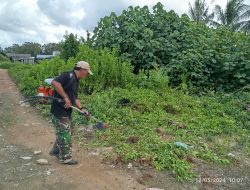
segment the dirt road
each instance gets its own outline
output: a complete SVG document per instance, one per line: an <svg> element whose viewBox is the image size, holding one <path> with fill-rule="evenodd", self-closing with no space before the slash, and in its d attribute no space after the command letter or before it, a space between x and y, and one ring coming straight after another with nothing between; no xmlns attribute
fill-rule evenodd
<svg viewBox="0 0 250 190"><path fill-rule="evenodd" d="M53 129L48 121L41 117L33 107L21 107L18 102L22 99L15 85L9 77L6 70L0 70L0 172L0 189L7 190L9 189L28 190L34 189L39 190L95 190L140 189L146 189L127 173L118 169L114 169L107 165L103 165L97 156L90 155L87 151L74 146L75 158L81 162L76 166L61 165L55 158L48 155L50 149L55 138ZM49 165L37 165L36 160L43 157L49 161ZM32 153L36 150L41 150L43 154L37 155Z"/></svg>

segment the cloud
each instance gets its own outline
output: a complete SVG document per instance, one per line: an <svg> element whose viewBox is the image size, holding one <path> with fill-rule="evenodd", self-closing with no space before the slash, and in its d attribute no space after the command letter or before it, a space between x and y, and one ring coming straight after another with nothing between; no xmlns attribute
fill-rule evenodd
<svg viewBox="0 0 250 190"><path fill-rule="evenodd" d="M46 0L38 0L37 3L39 7L41 12L42 12L56 25L64 25L73 27L77 28L81 28L83 27L89 30L91 30L96 26L99 19L105 16L110 14L111 11L115 11L116 13L120 13L127 5L125 1L117 0L107 0L103 1L99 0Z"/></svg>
<svg viewBox="0 0 250 190"><path fill-rule="evenodd" d="M69 12L71 16L71 19L74 19L74 22L67 23L68 19L62 22L55 23L52 18L45 15L41 10L36 0L18 0L13 3L14 0L1 0L0 7L0 46L9 46L14 43L22 43L28 41L30 41L42 43L57 42L61 40L66 31L74 33L82 36L86 36L86 30L82 27L74 27L75 19L76 20L83 17L81 12L76 15L73 11Z"/></svg>
<svg viewBox="0 0 250 190"><path fill-rule="evenodd" d="M37 0L37 5L40 11L49 18L53 25L62 25L69 26L73 27L82 26L81 23L86 14L82 5L83 1L69 0Z"/></svg>
<svg viewBox="0 0 250 190"><path fill-rule="evenodd" d="M83 26L89 30L93 30L94 27L97 26L98 21L102 18L102 17L110 15L111 12L115 12L118 14L119 14L123 11L122 10L127 8L128 6L128 5L125 1L119 0L102 0L104 1L98 0L90 0L88 1L84 1L83 6L86 13L86 17L83 20Z"/></svg>
<svg viewBox="0 0 250 190"><path fill-rule="evenodd" d="M81 36L86 36L86 30L92 31L102 17L109 15L112 12L119 14L125 9L130 6L142 6L147 5L151 8L159 1L164 5L165 9L169 10L173 9L179 14L188 13L188 2L193 0L0 0L0 45L5 47L15 43L22 43L26 41L32 41L41 43L56 42L60 41L66 31L75 33ZM215 0L214 4L219 4L224 7L227 1L228 0ZM250 4L250 0L245 0L245 3Z"/></svg>

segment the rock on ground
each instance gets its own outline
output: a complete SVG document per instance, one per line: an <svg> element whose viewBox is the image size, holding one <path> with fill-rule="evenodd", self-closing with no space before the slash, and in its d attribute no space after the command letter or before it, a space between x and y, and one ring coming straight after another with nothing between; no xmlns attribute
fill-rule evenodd
<svg viewBox="0 0 250 190"><path fill-rule="evenodd" d="M41 158L43 159L39 159L38 158L37 163L43 165L47 165L48 164L48 160Z"/></svg>

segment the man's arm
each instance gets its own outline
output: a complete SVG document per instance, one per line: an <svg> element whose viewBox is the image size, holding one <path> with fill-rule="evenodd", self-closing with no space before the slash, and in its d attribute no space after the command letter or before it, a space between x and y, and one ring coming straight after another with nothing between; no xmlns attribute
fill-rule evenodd
<svg viewBox="0 0 250 190"><path fill-rule="evenodd" d="M86 113L84 115L88 120L91 116L88 110L84 107L82 107L82 106L79 99L76 99L75 102L75 106L80 109L84 112Z"/></svg>
<svg viewBox="0 0 250 190"><path fill-rule="evenodd" d="M69 98L67 94L64 90L61 84L61 83L58 82L54 80L52 81L52 85L57 92L58 94L62 96L65 102L65 108L67 108L71 107L72 104L71 103Z"/></svg>
<svg viewBox="0 0 250 190"><path fill-rule="evenodd" d="M76 99L75 102L75 106L80 109L82 108L82 107L81 103L79 99Z"/></svg>

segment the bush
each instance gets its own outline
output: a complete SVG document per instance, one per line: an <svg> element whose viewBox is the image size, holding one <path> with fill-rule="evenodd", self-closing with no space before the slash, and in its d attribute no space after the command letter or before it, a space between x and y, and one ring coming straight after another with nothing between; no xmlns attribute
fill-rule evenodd
<svg viewBox="0 0 250 190"><path fill-rule="evenodd" d="M114 87L121 87L123 88L132 83L136 76L132 72L132 65L126 62L121 62L116 56L116 51L111 52L106 49L102 50L94 50L90 48L85 46L81 46L79 52L76 57L76 58L69 60L69 64L73 65L79 61L84 60L90 63L94 76L88 78L83 82L81 84L81 88L83 92L87 93L91 93L94 91L98 91L103 90Z"/></svg>
<svg viewBox="0 0 250 190"><path fill-rule="evenodd" d="M9 58L8 58L2 54L1 53L0 51L0 62L8 62L9 60Z"/></svg>
<svg viewBox="0 0 250 190"><path fill-rule="evenodd" d="M0 68L3 69L11 69L9 68L13 67L19 63L13 63L9 61L0 61ZM0 55L1 57L1 53Z"/></svg>
<svg viewBox="0 0 250 190"><path fill-rule="evenodd" d="M121 62L111 51L111 53L107 50L93 50L85 46L81 46L79 52L75 58L71 58L66 62L58 57L48 61L43 61L37 65L28 65L25 70L21 69L26 66L21 65L11 69L10 73L20 86L20 89L27 95L35 94L35 90L37 89L39 85L44 85L44 80L47 78L52 78L57 76L66 71L72 70L74 66L78 61L83 60L88 61L95 76L91 76L87 79L81 82L80 87L80 91L87 94L97 91L104 90L108 88L117 87L124 87L130 83L134 80L134 75L131 71L132 67L129 63Z"/></svg>
<svg viewBox="0 0 250 190"><path fill-rule="evenodd" d="M20 65L16 67L10 69L10 73L19 85L23 93L27 95L34 95L37 88L41 85L45 85L43 81L47 78L53 78L57 76L66 71L72 70L75 64L80 60L84 60L90 63L94 76L90 76L85 81L81 81L80 88L80 92L87 94L91 94L95 91L99 91L106 90L110 88L117 87L125 88L131 86L135 86L154 89L157 88L159 90L168 88L168 79L165 75L163 69L156 69L154 72L153 70L149 72L148 76L141 72L139 77L132 73L132 68L131 64L122 61L116 57L116 51L111 52L106 49L102 50L94 50L86 46L80 46L79 52L75 58L71 58L66 62L58 57L48 61L43 61L39 64L35 65ZM25 70L21 68L26 67Z"/></svg>
<svg viewBox="0 0 250 190"><path fill-rule="evenodd" d="M169 83L173 88L183 83L183 78L186 78L186 84L189 89L197 89L198 92L202 90L231 91L241 88L250 83L250 36L242 33L232 32L228 29L223 27L216 29L209 28L202 23L198 24L190 21L186 14L180 17L173 11L168 12L163 9L163 5L159 3L153 7L153 12L146 6L142 8L138 7L130 7L118 16L114 13L101 19L94 31L93 40L93 46L96 47L118 48L120 55L125 59L130 61L134 67L134 71L138 73L140 69L152 69L156 65L166 68L169 79Z"/></svg>

